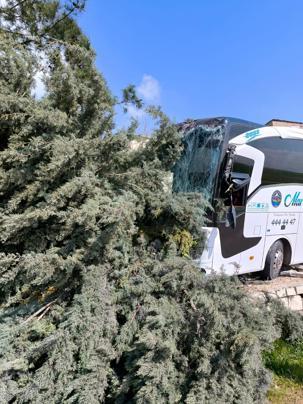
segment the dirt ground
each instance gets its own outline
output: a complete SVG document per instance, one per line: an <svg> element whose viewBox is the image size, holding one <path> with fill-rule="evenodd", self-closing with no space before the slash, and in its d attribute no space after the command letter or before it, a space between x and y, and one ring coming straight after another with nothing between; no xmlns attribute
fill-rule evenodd
<svg viewBox="0 0 303 404"><path fill-rule="evenodd" d="M280 377L276 376L273 378L273 382L271 388L268 393L268 403L275 404L303 404L303 386L290 380Z"/></svg>

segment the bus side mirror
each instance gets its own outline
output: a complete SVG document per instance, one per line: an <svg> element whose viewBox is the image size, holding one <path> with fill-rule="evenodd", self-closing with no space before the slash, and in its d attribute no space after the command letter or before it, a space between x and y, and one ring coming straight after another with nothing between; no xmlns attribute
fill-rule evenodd
<svg viewBox="0 0 303 404"><path fill-rule="evenodd" d="M236 178L232 178L233 190L233 191L237 191L241 189L247 185L248 185L250 181L250 177L243 179Z"/></svg>

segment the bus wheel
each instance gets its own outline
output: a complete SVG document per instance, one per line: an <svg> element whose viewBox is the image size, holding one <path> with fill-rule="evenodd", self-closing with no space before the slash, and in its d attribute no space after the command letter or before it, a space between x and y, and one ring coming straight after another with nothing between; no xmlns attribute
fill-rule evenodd
<svg viewBox="0 0 303 404"><path fill-rule="evenodd" d="M268 252L265 263L264 271L263 269L262 274L262 278L266 280L270 280L274 279L278 277L281 271L283 265L284 259L284 247L282 241L278 240L273 244Z"/></svg>

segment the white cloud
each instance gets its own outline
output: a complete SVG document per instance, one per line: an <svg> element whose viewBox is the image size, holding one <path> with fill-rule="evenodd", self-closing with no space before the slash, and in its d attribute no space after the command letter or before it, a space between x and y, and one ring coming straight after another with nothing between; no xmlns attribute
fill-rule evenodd
<svg viewBox="0 0 303 404"><path fill-rule="evenodd" d="M143 99L144 103L148 104L155 103L159 103L160 99L161 90L160 85L157 79L150 75L144 74L142 78L141 82L136 88L137 93L139 97ZM136 108L133 104L127 104L127 124L129 124L129 118L133 118L137 120L139 125L138 129L138 133L148 135L151 131L154 126L153 121L149 114L144 111L144 109L140 109ZM125 125L125 122L122 123Z"/></svg>
<svg viewBox="0 0 303 404"><path fill-rule="evenodd" d="M127 106L127 111L130 117L131 117L138 120L142 119L146 114L144 110L136 108L134 105L131 104Z"/></svg>
<svg viewBox="0 0 303 404"><path fill-rule="evenodd" d="M7 3L7 0L0 0L0 7L6 7Z"/></svg>
<svg viewBox="0 0 303 404"><path fill-rule="evenodd" d="M137 88L138 95L142 97L147 101L150 102L155 102L159 101L160 97L160 93L161 91L159 83L157 79L150 75L144 74L142 80L140 84Z"/></svg>

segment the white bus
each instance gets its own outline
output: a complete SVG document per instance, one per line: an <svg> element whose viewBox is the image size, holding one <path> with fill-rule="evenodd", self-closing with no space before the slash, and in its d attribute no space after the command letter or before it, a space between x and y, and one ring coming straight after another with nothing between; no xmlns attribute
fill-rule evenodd
<svg viewBox="0 0 303 404"><path fill-rule="evenodd" d="M303 129L289 126L264 126L233 118L218 118L190 121L180 125L184 138L184 152L174 168L173 186L174 192L202 192L212 206L208 216L208 226L203 228L205 236L205 248L197 261L201 269L229 274L242 274L260 271L264 280L277 278L283 266L303 263Z"/></svg>

